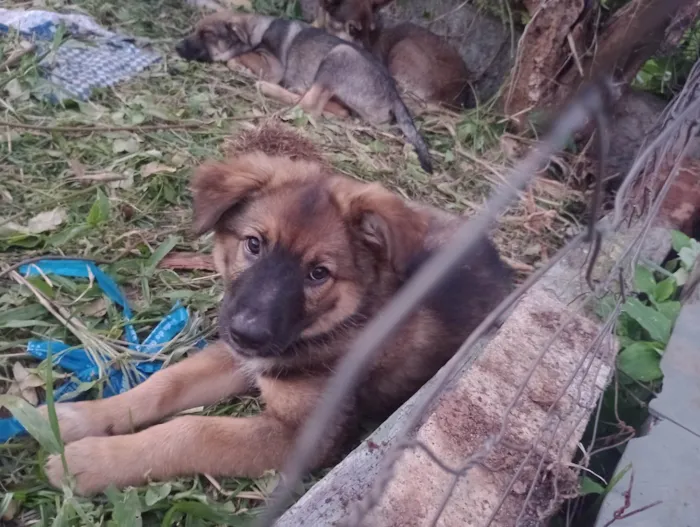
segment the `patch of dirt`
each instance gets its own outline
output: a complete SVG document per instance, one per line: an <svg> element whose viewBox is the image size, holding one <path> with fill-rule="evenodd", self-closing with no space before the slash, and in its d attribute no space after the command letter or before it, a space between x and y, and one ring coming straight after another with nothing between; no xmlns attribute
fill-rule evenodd
<svg viewBox="0 0 700 527"><path fill-rule="evenodd" d="M451 395L442 399L435 411L436 421L437 426L445 435L449 442L449 448L455 452L463 452L465 456L469 455L475 445L480 445L490 436L498 431L498 424L495 418L488 415L480 405L473 402L468 398L461 398Z"/></svg>

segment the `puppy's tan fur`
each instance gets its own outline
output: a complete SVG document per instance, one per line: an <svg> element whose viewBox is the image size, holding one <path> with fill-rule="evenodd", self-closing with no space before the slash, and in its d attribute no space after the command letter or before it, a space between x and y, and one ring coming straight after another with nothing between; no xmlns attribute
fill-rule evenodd
<svg viewBox="0 0 700 527"><path fill-rule="evenodd" d="M235 283L249 264L241 251L246 232L264 232L270 241L282 245L306 261L323 259L334 277L319 288L305 292L304 309L311 317L301 336L307 341L303 350L273 358L248 358L221 341L183 361L164 369L128 392L103 400L56 405L68 469L75 477L79 494L94 494L113 484L119 487L198 473L220 476L259 476L269 469L281 469L293 446L298 431L318 401L335 367L365 323L398 289L406 277L409 262L417 252L438 247L462 220L419 204L408 203L377 185L368 185L332 174L318 162L254 153L241 154L225 163L207 163L197 171L193 183L196 230L215 232L215 263L227 287ZM385 347L327 432L314 460L315 468L331 462L353 436L359 419L366 417L384 418L410 396L448 360L460 342L509 290L508 274L477 258L463 271L470 282L460 303L444 311L438 302L420 309ZM156 425L165 418L185 409L205 405L259 390L266 407L260 415L247 418L183 416ZM51 456L45 469L52 484L60 485L65 475L60 456ZM450 325L445 315L462 317ZM363 313L350 323L348 317L354 313Z"/></svg>

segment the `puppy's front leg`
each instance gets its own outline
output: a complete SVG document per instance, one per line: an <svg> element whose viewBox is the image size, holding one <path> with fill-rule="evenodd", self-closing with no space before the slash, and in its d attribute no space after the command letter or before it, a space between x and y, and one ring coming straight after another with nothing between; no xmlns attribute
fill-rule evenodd
<svg viewBox="0 0 700 527"><path fill-rule="evenodd" d="M294 105L299 104L303 109L308 110L301 103L303 99L298 95L287 90L281 86L264 81L259 81L257 84L261 92L265 95L285 104ZM314 110L314 115L320 114L321 112L343 118L349 117L349 111L339 104L333 101L329 101L330 94L323 103L315 103L318 110ZM306 95L304 98L309 99Z"/></svg>
<svg viewBox="0 0 700 527"><path fill-rule="evenodd" d="M104 491L111 484L120 487L144 484L148 479L163 480L200 473L222 476L257 477L271 469L281 469L293 445L296 429L274 417L264 414L255 417L241 418L185 416L146 429L136 434L110 437L89 437L65 446L65 455L69 471L75 476L77 493L89 495ZM59 486L65 477L61 457L55 455L50 457L46 467L46 473L52 485Z"/></svg>
<svg viewBox="0 0 700 527"><path fill-rule="evenodd" d="M227 66L231 69L235 71L242 68L262 80L270 83L277 84L282 81L284 70L279 60L269 53L262 51L257 51L244 54L232 59L227 62Z"/></svg>
<svg viewBox="0 0 700 527"><path fill-rule="evenodd" d="M159 371L141 384L124 393L105 399L72 403L58 403L56 408L61 436L65 442L75 441L84 437L125 434L180 411L199 406L215 403L223 399L244 393L250 389L250 382L241 370L237 361L228 347L220 341L176 364ZM45 406L42 411L47 412Z"/></svg>

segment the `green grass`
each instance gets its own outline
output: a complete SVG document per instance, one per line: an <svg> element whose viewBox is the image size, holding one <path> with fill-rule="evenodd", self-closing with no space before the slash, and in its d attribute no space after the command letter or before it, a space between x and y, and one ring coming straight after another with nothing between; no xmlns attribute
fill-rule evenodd
<svg viewBox="0 0 700 527"><path fill-rule="evenodd" d="M197 238L192 234L188 182L192 168L205 159L222 157L226 139L269 119L285 121L315 141L338 171L370 181L380 181L401 194L467 215L477 210L493 185L504 181L506 163L498 143L504 125L502 119L487 107L462 114L425 113L418 120L434 152L436 172L431 178L420 170L414 153L390 127L374 128L358 121L313 120L296 109L285 108L257 93L253 80L220 66L186 63L173 55L172 44L189 29L198 15L181 0L79 0L72 2L47 0L46 9L76 9L93 16L103 25L135 36L164 54L162 61L134 79L95 93L89 101L53 106L40 99L42 84L34 54L25 55L11 70L0 73L0 120L42 126L41 131L0 127L0 272L12 263L41 254L60 254L108 261L102 268L116 279L128 297L135 316L133 323L142 339L178 300L193 314L190 326L162 352L168 362L188 354L196 337L211 337L216 328L216 310L221 294L216 275L203 271L176 271L158 268L158 260L170 250L208 253L211 248L211 237ZM229 479L213 482L202 475L86 499L74 496L69 488L52 489L41 471L50 444L22 438L0 446L0 514L9 525L82 526L87 525L235 525L250 517L275 483L275 474L259 480ZM27 280L7 275L0 278L0 393L20 391L26 398L44 400L45 388L66 378L61 369L50 371L26 355L26 342L32 338L53 338L84 346L125 364L122 315L94 285L85 281L54 277ZM584 196L561 177L539 181L522 202L505 214L493 237L505 257L525 274L559 247L578 220L562 212L562 203L581 202ZM198 410L204 414L247 415L260 410L255 399L237 399L227 404ZM155 126L161 129L69 133L51 130L57 126ZM295 5L260 1L253 4L263 11L297 14ZM0 40L0 64L21 45L15 34ZM199 123L198 129L168 129L168 125ZM101 383L80 387L99 397ZM64 323L46 309L46 304L65 316ZM19 387L14 376L24 374L24 384ZM11 1L9 6L26 7L27 2Z"/></svg>

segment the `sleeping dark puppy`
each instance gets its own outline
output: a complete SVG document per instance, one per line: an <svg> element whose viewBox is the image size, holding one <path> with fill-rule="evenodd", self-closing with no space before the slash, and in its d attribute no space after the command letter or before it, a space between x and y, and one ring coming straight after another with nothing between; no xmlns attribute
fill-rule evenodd
<svg viewBox="0 0 700 527"><path fill-rule="evenodd" d="M385 65L402 90L425 102L437 103L454 108L475 106L476 102L470 83L472 76L458 51L443 38L418 25L407 22L392 26L384 26L377 11L391 2L370 0L319 0L319 14L314 24L339 37L363 46Z"/></svg>

